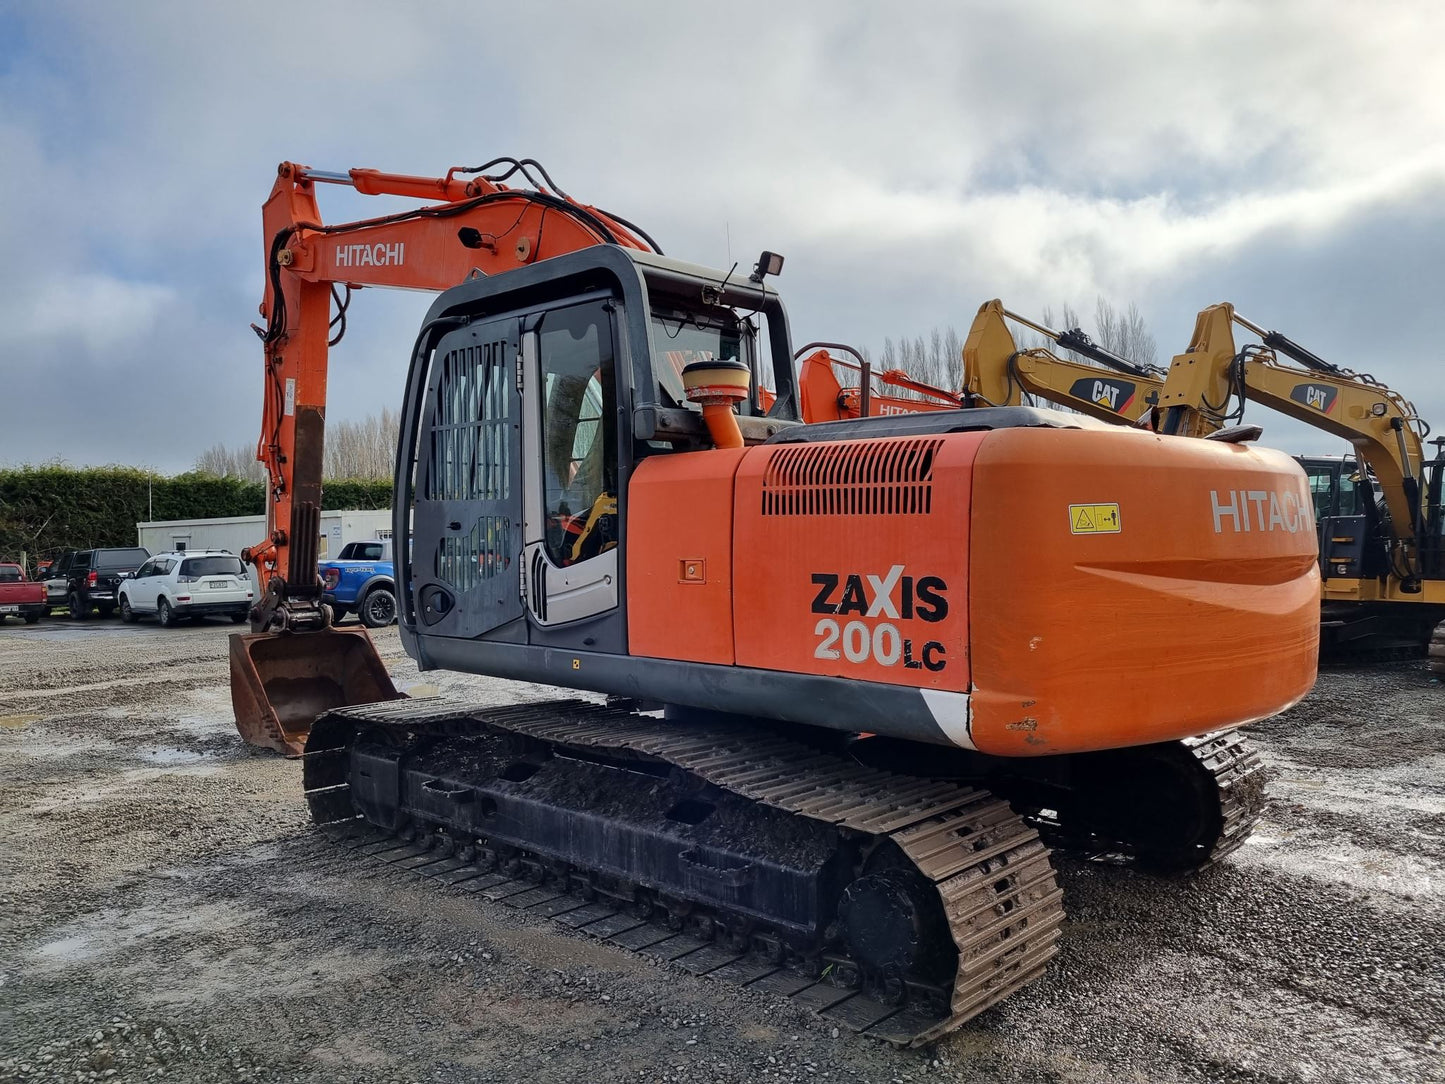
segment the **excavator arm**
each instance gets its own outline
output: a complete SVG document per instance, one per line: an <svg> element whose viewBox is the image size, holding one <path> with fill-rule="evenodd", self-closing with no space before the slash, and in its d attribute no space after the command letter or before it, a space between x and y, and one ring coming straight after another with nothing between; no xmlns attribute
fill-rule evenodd
<svg viewBox="0 0 1445 1084"><path fill-rule="evenodd" d="M535 162L502 159L474 169L455 168L439 179L357 169L338 174L284 162L262 213L267 250L263 305L266 385L258 455L269 477L268 537L242 554L261 570L264 597L252 613L252 631L316 629L330 624L321 607L316 571L329 350L343 335L351 290L371 285L438 292L476 276L495 274L593 245L609 243L647 251L658 251L642 229L562 194ZM443 201L376 218L334 225L323 224L316 197L317 184L343 184L362 194L437 199ZM552 189L512 189L501 183L503 177L536 169ZM513 167L504 174L489 177L481 172L500 164Z"/></svg>
<svg viewBox="0 0 1445 1084"><path fill-rule="evenodd" d="M1421 527L1421 472L1425 459L1422 438L1428 433L1412 403L1372 378L1331 364L1283 336L1245 319L1227 302L1200 311L1188 350L1174 358L1158 403L1163 411L1159 429L1166 434L1205 436L1241 415L1245 401L1253 401L1349 442L1375 475L1389 512L1389 528L1397 573L1407 586L1419 580L1416 540ZM1236 348L1233 327L1237 324L1258 336L1262 344ZM1289 358L1294 364L1284 364L1279 355Z"/></svg>
<svg viewBox="0 0 1445 1084"><path fill-rule="evenodd" d="M799 349L795 357L800 359L798 379L802 417L809 423L855 418L954 409L967 405L962 396L914 379L900 369L875 370L869 361L851 347L836 343L811 343ZM857 386L844 387L838 377L837 368L860 374ZM884 387L912 391L918 398L886 394ZM852 354L853 361L834 355L830 350Z"/></svg>
<svg viewBox="0 0 1445 1084"><path fill-rule="evenodd" d="M267 537L241 554L261 573L262 597L251 613L252 635L233 635L230 652L232 697L238 728L247 742L299 754L313 717L329 708L393 698L398 695L364 631L333 629L317 573L329 351L343 336L352 291L366 286L441 291L475 277L492 275L602 243L659 253L646 232L622 219L572 199L533 160L507 158L429 178L359 169L340 174L284 162L264 207L265 293L260 307L265 365L263 421L257 454L268 475ZM361 194L435 201L383 216L329 226L323 222L315 195L319 184L346 185ZM509 188L504 182L519 173L533 189Z"/></svg>
<svg viewBox="0 0 1445 1084"><path fill-rule="evenodd" d="M979 308L964 345L964 391L974 405L1003 406L1023 405L1025 395L1032 395L1108 423L1138 422L1157 402L1165 371L1154 366L1137 364L1097 345L1078 328L1060 332L1006 310L999 300L991 300ZM1045 348L1020 349L1006 321L1011 319L1043 335L1061 347L1091 359L1093 364L1060 357Z"/></svg>
<svg viewBox="0 0 1445 1084"><path fill-rule="evenodd" d="M914 413L977 406L1023 406L1025 395L1033 395L1103 421L1137 423L1157 402L1165 371L1154 366L1136 364L1098 345L1079 329L1059 332L1004 309L998 299L981 305L964 346L964 391L950 391L916 380L900 369L877 370L852 348L833 343L812 343L800 350L799 382L803 416L809 423L867 416ZM1013 320L1043 334L1065 349L1092 359L1093 364L1060 357L1045 349L1020 349L1006 321ZM839 368L860 374L857 386L844 387L838 377ZM889 395L892 388L913 392L913 396ZM830 351L842 351L854 356L852 362Z"/></svg>

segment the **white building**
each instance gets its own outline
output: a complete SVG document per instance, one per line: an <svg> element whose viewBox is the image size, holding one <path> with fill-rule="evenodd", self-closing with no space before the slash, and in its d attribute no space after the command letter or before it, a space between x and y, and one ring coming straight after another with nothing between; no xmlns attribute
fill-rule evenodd
<svg viewBox="0 0 1445 1084"><path fill-rule="evenodd" d="M226 550L239 555L242 549L260 544L266 537L265 515L186 520L147 522L137 522L138 544L153 553L181 550ZM392 517L390 509L377 510L322 511L318 558L323 560L335 555L349 542L392 537ZM254 567L250 571L254 582L257 578Z"/></svg>

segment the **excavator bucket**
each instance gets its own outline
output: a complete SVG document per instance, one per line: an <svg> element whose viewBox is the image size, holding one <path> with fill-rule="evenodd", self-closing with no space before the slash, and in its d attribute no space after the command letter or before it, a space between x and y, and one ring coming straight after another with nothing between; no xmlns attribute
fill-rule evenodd
<svg viewBox="0 0 1445 1084"><path fill-rule="evenodd" d="M362 628L332 629L317 632L288 634L232 634L230 645L230 684L237 727L245 742L295 756L301 754L312 723L319 714L340 707L400 698L366 631Z"/></svg>

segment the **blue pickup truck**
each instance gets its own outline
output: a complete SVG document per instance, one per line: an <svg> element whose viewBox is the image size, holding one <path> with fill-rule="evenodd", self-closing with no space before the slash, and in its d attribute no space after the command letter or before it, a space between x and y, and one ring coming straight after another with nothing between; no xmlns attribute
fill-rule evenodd
<svg viewBox="0 0 1445 1084"><path fill-rule="evenodd" d="M397 616L395 576L391 541L374 540L349 543L343 547L337 559L317 562L323 585L323 600L332 607L337 623L350 613L355 613L367 628L377 628L392 624Z"/></svg>

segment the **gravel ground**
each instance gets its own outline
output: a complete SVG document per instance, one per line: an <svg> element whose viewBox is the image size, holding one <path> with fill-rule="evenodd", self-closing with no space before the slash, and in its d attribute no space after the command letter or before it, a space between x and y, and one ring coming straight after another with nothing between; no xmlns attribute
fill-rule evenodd
<svg viewBox="0 0 1445 1084"><path fill-rule="evenodd" d="M1443 1081L1445 1064L1445 692L1416 665L1324 672L1314 695L1292 712L1251 729L1272 771L1270 810L1254 840L1224 864L1192 880L1157 882L1111 866L1057 859L1069 911L1060 954L1045 978L927 1051L900 1052L835 1029L784 1001L682 973L400 871L351 865L308 829L296 762L244 748L233 731L226 682L226 624L174 629L54 620L0 632L0 1081L150 1080L219 1081L825 1081ZM501 681L417 674L390 629L377 642L399 685L500 700L551 696L551 690Z"/></svg>

